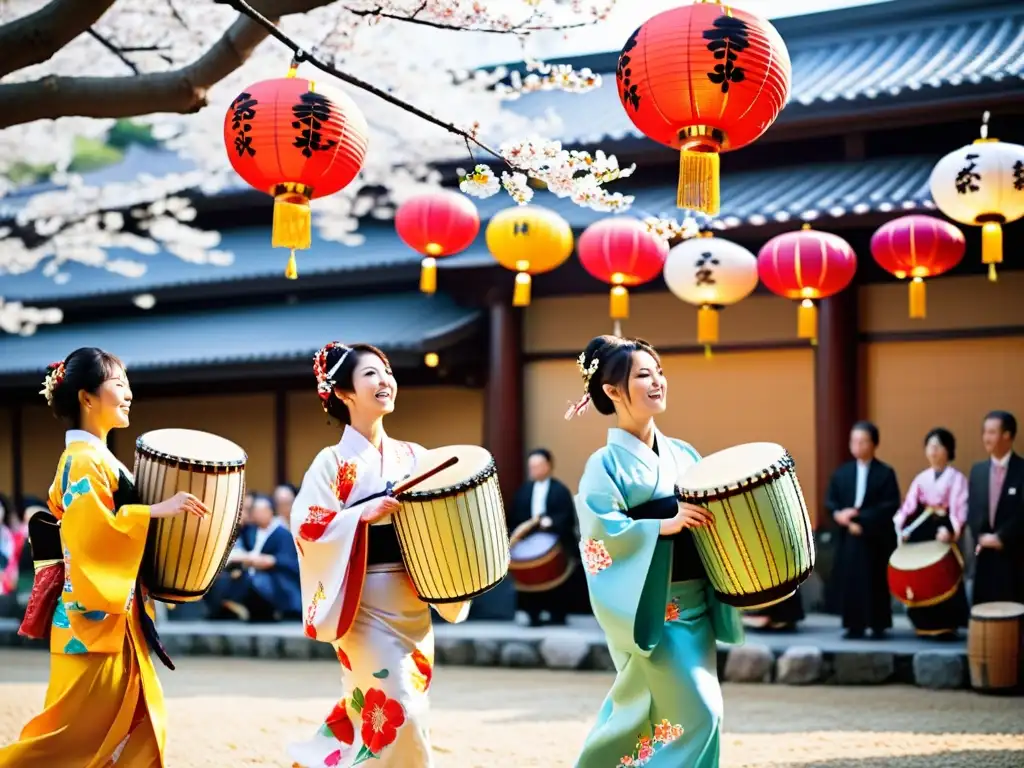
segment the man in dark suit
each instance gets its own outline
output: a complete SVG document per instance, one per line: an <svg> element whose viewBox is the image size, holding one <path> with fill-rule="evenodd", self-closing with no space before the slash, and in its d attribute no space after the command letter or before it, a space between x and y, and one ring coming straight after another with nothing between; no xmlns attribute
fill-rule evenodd
<svg viewBox="0 0 1024 768"><path fill-rule="evenodd" d="M552 476L553 462L551 453L547 449L539 448L531 452L528 458L528 473L530 480L517 490L508 519L510 534L513 538L518 538L527 531L545 531L555 534L573 566L578 558L578 543L575 531L575 509L572 496L567 487ZM518 592L518 607L530 616L530 626L540 626L542 612L548 611L551 624L565 624L569 603L563 584L542 592Z"/></svg>
<svg viewBox="0 0 1024 768"><path fill-rule="evenodd" d="M975 604L1000 601L1024 602L1024 458L1012 451L1018 422L1013 415L1004 411L993 411L986 416L983 424L982 441L990 458L972 465L969 481L968 524L977 543L972 601Z"/></svg>
<svg viewBox="0 0 1024 768"><path fill-rule="evenodd" d="M869 421L859 421L852 427L850 439L850 451L855 459L840 466L832 476L827 492L825 504L837 526L836 537L835 576L845 634L849 638L861 638L869 627L873 637L881 638L892 625L891 599L887 581L888 560L898 543L893 518L900 505L900 494L896 475L892 467L874 458L880 438L877 427Z"/></svg>

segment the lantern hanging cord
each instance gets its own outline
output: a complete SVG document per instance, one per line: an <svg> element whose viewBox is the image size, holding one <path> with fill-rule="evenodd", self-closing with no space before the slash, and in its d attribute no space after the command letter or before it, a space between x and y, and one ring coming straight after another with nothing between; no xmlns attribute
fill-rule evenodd
<svg viewBox="0 0 1024 768"><path fill-rule="evenodd" d="M275 23L264 16L245 0L213 0L219 4L224 4L251 18L267 30L268 34L287 46L293 53L293 63L304 61L324 72L348 84L372 94L383 100L424 120L464 139L468 146L470 141L511 168L516 168L496 150L475 138L472 134L425 112L414 105L397 98L367 82L339 70L304 51L302 47L278 29Z"/></svg>

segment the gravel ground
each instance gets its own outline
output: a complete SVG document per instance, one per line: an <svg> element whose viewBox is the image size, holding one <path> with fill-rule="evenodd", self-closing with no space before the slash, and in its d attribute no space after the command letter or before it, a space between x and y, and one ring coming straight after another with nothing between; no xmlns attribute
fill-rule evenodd
<svg viewBox="0 0 1024 768"><path fill-rule="evenodd" d="M903 686L852 688L823 687L793 688L776 685L727 685L723 767L786 766L833 768L888 766L895 768L1021 768L1024 764L1024 699L980 696L969 692L931 692ZM169 765L173 768L223 768L227 766L288 766L282 745L315 729L340 693L336 667L332 663L186 658L172 674L162 669L170 716ZM605 673L442 667L433 682L433 734L437 768L521 768L527 766L570 766L612 678ZM0 653L0 745L14 739L22 724L42 703L48 666L46 653L3 649Z"/></svg>

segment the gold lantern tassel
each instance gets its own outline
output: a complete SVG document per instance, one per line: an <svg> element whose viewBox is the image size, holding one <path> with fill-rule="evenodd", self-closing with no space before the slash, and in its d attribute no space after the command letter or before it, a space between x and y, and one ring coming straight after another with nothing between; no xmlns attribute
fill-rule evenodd
<svg viewBox="0 0 1024 768"><path fill-rule="evenodd" d="M629 297L628 290L623 285L615 285L610 292L610 314L611 318L616 320L629 318Z"/></svg>
<svg viewBox="0 0 1024 768"><path fill-rule="evenodd" d="M677 208L700 211L712 216L718 214L720 207L720 157L716 151L702 151L682 150L680 156L680 170L677 194Z"/></svg>
<svg viewBox="0 0 1024 768"><path fill-rule="evenodd" d="M817 335L817 309L813 302L809 299L804 299L801 303L798 310L798 337L802 339L808 339L815 343Z"/></svg>
<svg viewBox="0 0 1024 768"><path fill-rule="evenodd" d="M421 292L427 294L435 294L437 287L437 268L436 259L432 257L427 257L421 260L421 271L419 287Z"/></svg>
<svg viewBox="0 0 1024 768"><path fill-rule="evenodd" d="M712 353L711 345L718 342L719 338L719 317L717 308L707 305L698 308L697 327L697 343L704 345L705 358L711 359Z"/></svg>
<svg viewBox="0 0 1024 768"><path fill-rule="evenodd" d="M920 277L914 277L909 284L909 316L913 319L921 319L926 317L926 288L924 280Z"/></svg>
<svg viewBox="0 0 1024 768"><path fill-rule="evenodd" d="M988 265L988 279L993 282L997 281L996 264L1002 263L1003 251L1003 241L1001 223L994 221L988 221L982 225L982 263Z"/></svg>
<svg viewBox="0 0 1024 768"><path fill-rule="evenodd" d="M529 306L531 299L531 276L525 272L517 272L515 280L515 284L513 298L513 306L520 307Z"/></svg>
<svg viewBox="0 0 1024 768"><path fill-rule="evenodd" d="M298 184L281 184L275 191L272 233L272 247L290 248L291 253L285 275L289 279L297 279L297 272L294 251L298 249L309 249L311 245L311 216L306 186Z"/></svg>

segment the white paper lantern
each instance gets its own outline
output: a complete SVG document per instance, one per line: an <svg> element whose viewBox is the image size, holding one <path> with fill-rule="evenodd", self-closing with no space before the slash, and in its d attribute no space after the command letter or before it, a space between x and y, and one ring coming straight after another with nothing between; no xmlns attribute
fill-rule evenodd
<svg viewBox="0 0 1024 768"><path fill-rule="evenodd" d="M989 266L989 279L996 280L995 265L1002 262L1002 225L1024 217L1024 146L1003 142L987 136L987 123L989 114L985 113L980 139L946 155L934 166L930 179L931 196L939 210L952 219L961 223L982 227L982 261Z"/></svg>
<svg viewBox="0 0 1024 768"><path fill-rule="evenodd" d="M758 283L758 267L755 255L738 244L716 237L710 232L703 232L698 236L680 243L670 250L664 269L664 279L670 291L681 300L699 307L697 337L700 344L709 345L718 341L719 335L718 309L741 301L752 293Z"/></svg>

